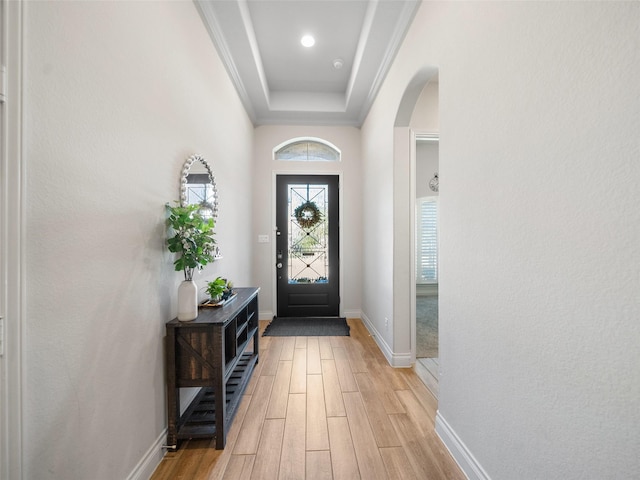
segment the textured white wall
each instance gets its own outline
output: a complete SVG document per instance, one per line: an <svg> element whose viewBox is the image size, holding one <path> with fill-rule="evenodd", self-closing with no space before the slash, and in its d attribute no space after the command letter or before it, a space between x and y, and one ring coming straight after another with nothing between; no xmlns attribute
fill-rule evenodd
<svg viewBox="0 0 640 480"><path fill-rule="evenodd" d="M410 119L409 125L414 129L418 130L423 133L439 133L439 84L436 76L425 85L416 103Z"/></svg>
<svg viewBox="0 0 640 480"><path fill-rule="evenodd" d="M242 284L250 283L251 147L253 130L192 2L25 2L25 110L24 143L27 167L26 290L24 444L26 479L122 479L134 472L137 463L160 437L166 425L165 388L163 349L164 323L176 315L176 290L182 275L173 271L172 256L165 250L164 203L178 199L179 176L184 159L197 152L209 159L217 177L221 201L218 240L225 256L197 279L198 283L222 273Z"/></svg>
<svg viewBox="0 0 640 480"><path fill-rule="evenodd" d="M275 208L274 174L281 173L341 174L341 241L342 285L341 312L346 315L359 317L361 301L362 230L361 215L362 205L360 135L359 129L351 127L295 126L262 126L255 129L253 169L253 263L254 279L261 288L261 318L267 319L276 313L274 268L275 262ZM273 161L273 148L288 140L299 137L314 137L324 139L339 148L342 153L342 162L291 162ZM260 234L270 236L270 243L257 243Z"/></svg>
<svg viewBox="0 0 640 480"><path fill-rule="evenodd" d="M362 132L362 173L363 205L367 206L362 212L363 237L362 292L362 316L379 334L378 342L391 345L393 337L390 330L389 322L393 325L393 159L393 117L395 113L388 108L398 107L396 102L387 107L387 102L376 101L373 105Z"/></svg>
<svg viewBox="0 0 640 480"><path fill-rule="evenodd" d="M640 224L638 179L640 175L640 59L640 3L424 2L363 128L364 200L376 214L365 214L365 240L363 310L380 327L379 318L392 310L391 298L379 294L377 276L392 272L387 243L368 239L389 238L376 217L387 212L393 201L393 122L403 91L419 69L439 66L441 207L440 343L442 377L440 382L439 415L462 442L456 446L472 455L490 479L532 479L637 478L640 474L640 411L637 400L640 396L640 274ZM394 318L393 334L397 337L410 336L407 318ZM389 345L406 345L406 338L388 338Z"/></svg>

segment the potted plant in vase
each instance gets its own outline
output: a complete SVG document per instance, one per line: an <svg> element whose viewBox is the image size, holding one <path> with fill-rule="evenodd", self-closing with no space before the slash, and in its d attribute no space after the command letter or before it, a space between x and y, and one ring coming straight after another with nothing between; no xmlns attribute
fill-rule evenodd
<svg viewBox="0 0 640 480"><path fill-rule="evenodd" d="M198 312L197 288L193 279L193 273L195 269L201 270L207 264L214 261L215 244L214 233L214 222L212 218L205 219L198 213L199 205L193 205L183 206L168 206L169 214L167 224L172 230L173 235L169 236L167 243L169 251L179 254L174 263L175 271L183 271L185 280L180 285L178 291L178 320L185 321L196 319Z"/></svg>

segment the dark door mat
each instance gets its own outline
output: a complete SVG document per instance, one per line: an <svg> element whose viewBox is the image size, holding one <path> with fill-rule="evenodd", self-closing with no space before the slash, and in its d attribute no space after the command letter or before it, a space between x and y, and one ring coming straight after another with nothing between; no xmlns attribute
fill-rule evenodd
<svg viewBox="0 0 640 480"><path fill-rule="evenodd" d="M350 329L344 317L274 317L263 333L263 336L350 336Z"/></svg>

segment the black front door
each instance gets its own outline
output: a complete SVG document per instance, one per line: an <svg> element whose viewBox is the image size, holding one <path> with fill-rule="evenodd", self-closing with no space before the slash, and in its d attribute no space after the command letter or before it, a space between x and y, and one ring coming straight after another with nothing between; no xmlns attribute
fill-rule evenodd
<svg viewBox="0 0 640 480"><path fill-rule="evenodd" d="M276 182L276 209L277 237L276 241L277 283L277 317L339 316L339 212L338 175L278 175Z"/></svg>

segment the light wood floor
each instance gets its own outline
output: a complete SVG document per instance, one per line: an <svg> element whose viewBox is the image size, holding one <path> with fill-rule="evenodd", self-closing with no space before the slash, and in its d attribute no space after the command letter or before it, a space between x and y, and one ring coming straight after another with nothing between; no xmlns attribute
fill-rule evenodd
<svg viewBox="0 0 640 480"><path fill-rule="evenodd" d="M453 480L465 478L433 430L437 405L435 399L412 369L395 369L390 366L360 320L349 320L351 337L261 337L259 362L239 407L224 450L214 450L212 440L192 440L183 442L177 451L167 453L151 480L284 479L300 480L307 479L362 480L381 479L431 479Z"/></svg>

